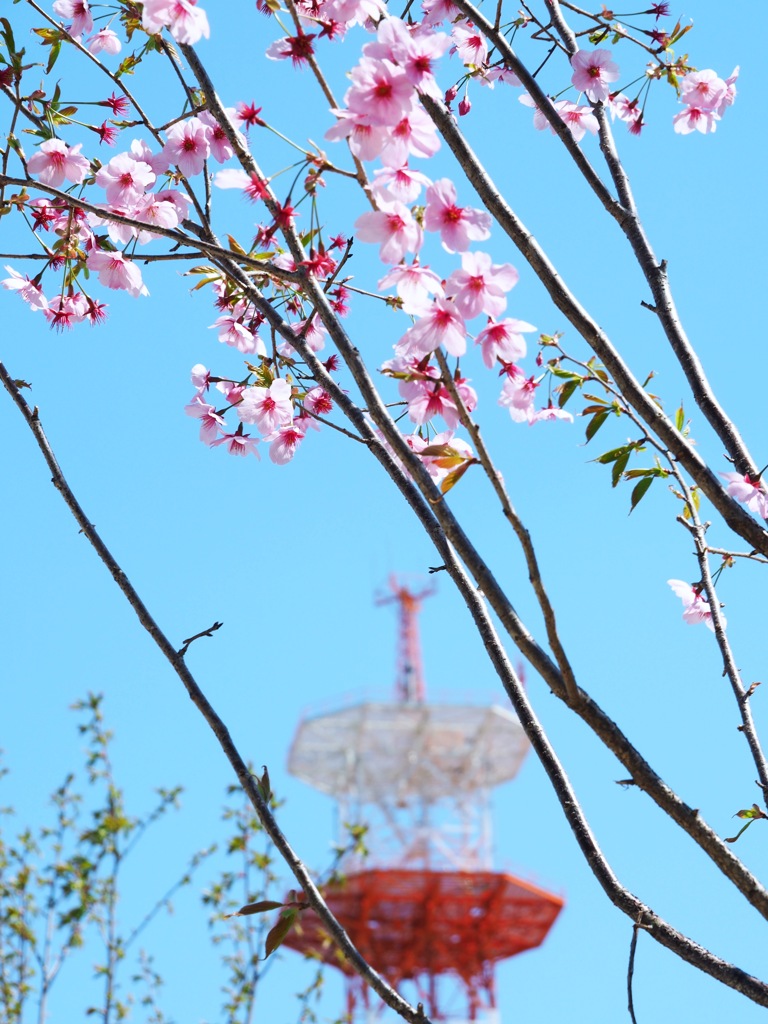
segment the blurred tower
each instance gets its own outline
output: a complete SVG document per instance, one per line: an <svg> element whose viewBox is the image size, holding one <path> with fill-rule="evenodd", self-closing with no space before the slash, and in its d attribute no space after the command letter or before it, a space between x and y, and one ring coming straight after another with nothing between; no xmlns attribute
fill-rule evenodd
<svg viewBox="0 0 768 1024"><path fill-rule="evenodd" d="M361 702L302 720L289 753L288 771L338 801L339 847L349 844L348 825L366 824L367 856L349 854L340 865L344 880L326 887L326 901L364 957L396 988L409 981L432 1020L495 1020L494 963L541 944L562 907L562 899L513 876L491 870L490 788L515 777L529 746L516 715L502 707L426 703L417 620L421 602L431 591L417 592L393 577L390 581L391 594L376 603L398 602L399 626L395 702ZM348 978L348 1010L351 1018L370 1008L367 989L340 958L313 912L307 910L284 944L302 952L310 952L345 972Z"/></svg>

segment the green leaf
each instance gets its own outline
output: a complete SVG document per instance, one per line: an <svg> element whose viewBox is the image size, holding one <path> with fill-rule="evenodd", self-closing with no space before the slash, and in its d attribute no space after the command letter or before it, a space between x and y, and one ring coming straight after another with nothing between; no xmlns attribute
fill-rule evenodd
<svg viewBox="0 0 768 1024"><path fill-rule="evenodd" d="M621 479L628 463L632 448L628 446L624 453L616 459L612 468L612 485L615 489Z"/></svg>
<svg viewBox="0 0 768 1024"><path fill-rule="evenodd" d="M266 959L282 944L295 923L299 913L299 909L294 907L283 909L277 922L267 935L265 943L265 955L264 959Z"/></svg>
<svg viewBox="0 0 768 1024"><path fill-rule="evenodd" d="M592 417L586 428L586 441L589 442L606 421L609 415L609 410L601 409L596 412Z"/></svg>
<svg viewBox="0 0 768 1024"><path fill-rule="evenodd" d="M640 502L650 487L654 480L654 476L650 475L640 480L633 489L631 496L631 503L630 514Z"/></svg>
<svg viewBox="0 0 768 1024"><path fill-rule="evenodd" d="M242 907L237 911L232 914L226 915L227 918L238 916L244 916L271 911L283 908L285 905L278 901L267 900L264 900L249 904Z"/></svg>
<svg viewBox="0 0 768 1024"><path fill-rule="evenodd" d="M581 384L581 379L573 379L562 385L559 391L558 405L561 409L572 396L575 391Z"/></svg>
<svg viewBox="0 0 768 1024"><path fill-rule="evenodd" d="M680 432L682 432L685 423L685 419L684 408L681 402L681 406L677 410L675 416L675 423L676 429Z"/></svg>
<svg viewBox="0 0 768 1024"><path fill-rule="evenodd" d="M59 40L52 44L46 68L46 73L50 73L56 62L60 54L61 48L61 41Z"/></svg>

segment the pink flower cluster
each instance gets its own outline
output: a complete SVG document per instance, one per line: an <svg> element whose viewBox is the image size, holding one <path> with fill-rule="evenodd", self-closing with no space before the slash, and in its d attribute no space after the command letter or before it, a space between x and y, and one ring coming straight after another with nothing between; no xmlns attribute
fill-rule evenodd
<svg viewBox="0 0 768 1024"><path fill-rule="evenodd" d="M689 134L696 130L704 134L714 132L725 111L736 100L736 82L739 72L738 66L727 79L723 80L718 77L715 71L708 69L687 74L680 82L680 98L682 103L686 104L685 109L673 117L674 132L681 134Z"/></svg>
<svg viewBox="0 0 768 1024"><path fill-rule="evenodd" d="M192 368L191 379L197 391L185 409L187 415L200 420L200 439L212 447L225 446L230 454L246 456L249 452L259 457L257 446L261 441L269 445L269 455L272 462L283 465L291 461L310 427L320 429L315 418L332 412L333 405L329 395L320 387L313 388L301 395L283 378L274 378L268 386L253 384L240 384L226 380L216 381L216 389L223 394L226 404L225 408L218 411L205 397L211 383L210 372L201 363ZM227 409L232 407L241 422L235 431L228 431L224 415ZM258 438L244 432L243 424L254 425L262 436ZM300 399L299 415L295 415L294 402Z"/></svg>

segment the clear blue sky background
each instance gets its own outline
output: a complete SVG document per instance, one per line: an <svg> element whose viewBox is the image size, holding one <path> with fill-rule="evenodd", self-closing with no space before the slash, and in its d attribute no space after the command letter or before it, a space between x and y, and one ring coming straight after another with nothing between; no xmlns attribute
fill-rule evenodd
<svg viewBox="0 0 768 1024"><path fill-rule="evenodd" d="M215 341L212 304L171 266L144 270L151 297L137 301L110 294L110 323L58 336L7 292L1 295L2 358L13 375L27 380L62 467L85 509L166 632L177 642L220 619L225 628L192 648L189 663L246 757L269 766L275 790L285 801L279 820L305 862L321 871L331 859L332 803L289 777L283 765L303 709L367 686L387 691L394 676L395 619L372 602L391 571L422 572L437 559L408 511L365 449L327 430L308 441L286 469L204 448L184 411L194 362L237 375L240 359ZM115 765L135 813L151 806L153 786L184 784L183 811L160 825L126 872L125 921L132 922L172 883L191 853L223 835L218 816L231 772L206 727L65 510L25 425L8 399L0 401L4 585L0 605L2 655L0 739L10 771L1 802L15 805L19 825L45 823L50 792L79 761L81 744L69 705L90 690L106 693L106 713L117 733ZM611 491L608 472L590 460L627 436L621 423L584 448L583 423L519 426L494 404L497 384L474 358L467 365L483 396L480 419L516 504L534 535L566 645L580 679L670 784L724 836L737 831L733 812L757 799L754 777L711 633L685 625L667 578L695 579L690 540L674 520L679 508L658 483L630 519L628 487ZM764 243L764 14L759 8L703 1L673 12L697 18L688 45L694 62L726 76L740 62L739 98L712 137L676 137L670 124L677 107L670 89L653 90L641 140L616 131L656 253L666 258L682 315L706 368L760 463L765 456ZM518 778L495 798L496 863L565 894L567 906L546 944L498 969L501 1019L526 1024L560 1021L612 1024L626 1018L626 969L632 924L609 905L584 863L539 765L530 757ZM651 315L639 306L648 293L621 237L549 133L536 133L513 91L472 89L473 112L462 124L515 208L641 377L653 369L666 407L673 410L687 391ZM642 793L615 785L627 773L529 672L528 690L620 881L682 931L756 975L766 977L765 939L757 915ZM267 119L294 137L319 141L332 120L304 75L260 56L276 34L250 3L207 5L213 38L199 48L226 103L255 99ZM179 1022L221 1021L217 957L197 895L189 890L145 938L167 983L164 1007ZM635 972L635 1002L639 1021L757 1022L763 1011L689 967L641 934ZM504 701L461 601L443 579L421 618L429 692ZM450 497L534 633L542 633L515 543L482 477L469 475ZM736 656L747 683L763 675L764 592L756 567L741 563L720 585ZM508 309L544 331L566 330L564 345L581 355L584 351L531 273L497 231L488 250L522 272ZM295 954L277 958L259 993L258 1019L290 1023L300 1012L293 996L312 976ZM357 299L348 326L373 366L387 357L404 324ZM51 1020L79 1020L92 956L87 952L54 998ZM349 232L363 205L331 180L323 209L330 233ZM257 213L230 192L217 197L219 226L246 240ZM176 112L176 87L158 65L136 87L157 106L159 120ZM358 30L347 47L320 51L339 98L362 35ZM729 469L702 419L685 399L694 437L717 471ZM358 244L351 270L364 288L381 273L374 248ZM91 93L90 79L61 60L62 98L80 101ZM766 842L759 823L738 842L737 852L759 872ZM259 134L252 140L267 171L290 161ZM0 226L3 253L28 244L8 217ZM319 1010L322 1020L342 1011L341 987L330 986ZM431 239L426 256L445 273L453 266ZM424 171L459 178L449 156ZM6 16L25 21L25 9L8 5ZM215 872L204 867L197 889ZM593 138L584 150L599 160ZM765 697L754 700L759 723Z"/></svg>

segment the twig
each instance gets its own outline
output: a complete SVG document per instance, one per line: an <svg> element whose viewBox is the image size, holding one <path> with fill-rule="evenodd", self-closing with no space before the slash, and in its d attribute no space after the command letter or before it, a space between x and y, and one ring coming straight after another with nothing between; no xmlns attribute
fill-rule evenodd
<svg viewBox="0 0 768 1024"><path fill-rule="evenodd" d="M180 658L184 658L189 648L194 641L203 637L212 637L214 632L222 627L224 623L216 621L212 626L184 640L182 648L177 653Z"/></svg>

